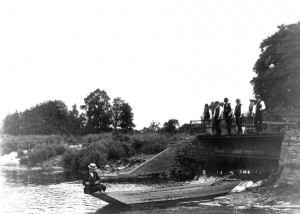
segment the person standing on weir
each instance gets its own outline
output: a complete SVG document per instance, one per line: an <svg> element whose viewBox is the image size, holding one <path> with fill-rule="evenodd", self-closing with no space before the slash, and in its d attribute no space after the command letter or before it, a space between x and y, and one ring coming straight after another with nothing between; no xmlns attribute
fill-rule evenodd
<svg viewBox="0 0 300 214"><path fill-rule="evenodd" d="M256 105L255 112L254 123L256 130L257 133L262 132L263 120L263 112L266 108L264 101L261 100L260 95L257 95L255 96L256 100Z"/></svg>
<svg viewBox="0 0 300 214"><path fill-rule="evenodd" d="M238 134L241 134L242 132L242 118L243 116L241 112L241 105L242 105L240 101L240 99L236 99L236 103L234 115L236 119L236 123L238 130Z"/></svg>
<svg viewBox="0 0 300 214"><path fill-rule="evenodd" d="M232 116L233 116L232 114L232 110L230 105L231 104L227 102L229 101L228 98L224 98L224 116L226 121L227 127L228 135L231 135L231 131L232 119L233 121Z"/></svg>
<svg viewBox="0 0 300 214"><path fill-rule="evenodd" d="M204 112L203 115L205 127L206 134L212 134L212 129L211 131L212 125L212 121L211 123L212 118L212 114L210 109L208 105L209 104L205 104Z"/></svg>
<svg viewBox="0 0 300 214"><path fill-rule="evenodd" d="M216 107L214 112L214 116L213 118L215 122L215 126L217 135L220 135L222 131L220 127L220 124L223 113L223 106L222 108L219 104L219 101L216 101L215 103Z"/></svg>

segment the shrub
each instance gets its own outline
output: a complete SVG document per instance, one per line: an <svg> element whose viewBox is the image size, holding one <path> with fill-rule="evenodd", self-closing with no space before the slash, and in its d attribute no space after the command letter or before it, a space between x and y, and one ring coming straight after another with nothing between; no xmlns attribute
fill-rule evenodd
<svg viewBox="0 0 300 214"><path fill-rule="evenodd" d="M162 151L163 150L167 147L168 143L170 143L170 139L169 139L164 135L156 133L144 133L142 134L136 134L132 136L132 146L136 153L155 154Z"/></svg>
<svg viewBox="0 0 300 214"><path fill-rule="evenodd" d="M48 146L43 146L43 147L38 149L32 150L31 149L28 153L28 161L30 164L34 164L42 162L51 158L55 156L56 156L56 154L55 149L52 148Z"/></svg>
<svg viewBox="0 0 300 214"><path fill-rule="evenodd" d="M98 164L96 165L100 168L104 168L107 162L106 160L107 158L105 146L100 142L95 142L93 143L88 145L84 147L80 150L74 149L67 149L64 154L62 160L62 164L65 169L70 171L77 172L83 171L87 169L88 164L92 162Z"/></svg>
<svg viewBox="0 0 300 214"><path fill-rule="evenodd" d="M80 151L76 149L67 149L63 155L62 160L62 164L63 168L70 171L74 171L74 172L78 171L79 166L78 164L78 160Z"/></svg>
<svg viewBox="0 0 300 214"><path fill-rule="evenodd" d="M59 144L53 147L55 151L56 155L60 155L64 154L64 153L66 149L66 145L62 144Z"/></svg>
<svg viewBox="0 0 300 214"><path fill-rule="evenodd" d="M216 166L214 160L214 155L212 146L208 143L192 141L183 145L182 146L182 147L178 149L175 158L175 163L173 171L173 174L175 175L181 171L182 171L191 176L193 176L200 173L202 170L206 170L207 172L211 173L216 171Z"/></svg>

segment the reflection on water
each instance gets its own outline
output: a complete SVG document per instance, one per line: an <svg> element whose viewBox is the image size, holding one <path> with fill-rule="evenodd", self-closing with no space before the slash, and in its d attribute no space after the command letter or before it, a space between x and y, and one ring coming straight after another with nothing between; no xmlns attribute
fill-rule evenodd
<svg viewBox="0 0 300 214"><path fill-rule="evenodd" d="M88 195L83 194L83 187L80 180L74 175L64 173L62 169L36 168L30 168L19 165L15 163L11 164L0 162L0 213L98 213L118 213L137 214L141 213L145 214L160 213L186 213L190 214L197 213L231 213L242 214L270 213L274 214L281 213L299 213L294 210L273 210L251 209L241 210L223 206L218 207L206 206L200 206L199 202L195 202L175 204L170 204L162 206L139 206L132 208L119 208L111 206L104 202ZM114 191L144 190L156 187L156 185L149 186L140 184L107 184L109 191Z"/></svg>

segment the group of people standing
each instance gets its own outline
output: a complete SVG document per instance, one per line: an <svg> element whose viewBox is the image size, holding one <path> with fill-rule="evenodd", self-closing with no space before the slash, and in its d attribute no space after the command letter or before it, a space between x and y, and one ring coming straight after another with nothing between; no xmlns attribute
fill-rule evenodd
<svg viewBox="0 0 300 214"><path fill-rule="evenodd" d="M231 136L231 130L233 119L235 118L237 129L238 135L243 133L242 127L243 119L244 115L248 117L254 117L254 124L257 133L262 132L262 120L263 112L266 108L264 101L261 100L260 95L256 95L254 100L250 100L249 110L246 114L242 113L242 105L240 99L236 99L236 105L234 109L232 109L228 98L224 98L224 102L215 101L210 104L212 105L205 104L204 112L203 116L205 127L209 128L212 127L211 129L206 129L208 134L212 134L214 128L217 135L220 135L222 132L220 125L222 119L225 119L227 127L227 134Z"/></svg>

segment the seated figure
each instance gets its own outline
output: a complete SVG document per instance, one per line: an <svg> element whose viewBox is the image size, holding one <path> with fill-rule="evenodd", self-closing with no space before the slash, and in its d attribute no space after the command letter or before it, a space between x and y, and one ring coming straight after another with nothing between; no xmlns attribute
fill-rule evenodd
<svg viewBox="0 0 300 214"><path fill-rule="evenodd" d="M96 171L97 167L95 163L91 163L88 165L89 171L85 177L83 181L83 185L85 186L84 191L84 193L89 194L91 194L98 191L101 192L105 192L106 190L106 186L100 183L100 178L97 172Z"/></svg>

